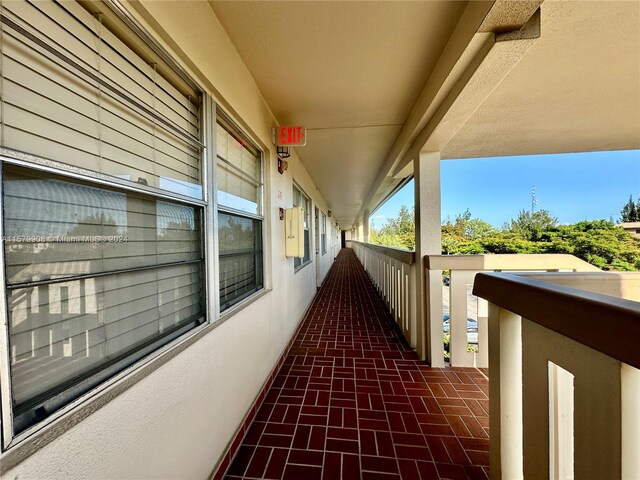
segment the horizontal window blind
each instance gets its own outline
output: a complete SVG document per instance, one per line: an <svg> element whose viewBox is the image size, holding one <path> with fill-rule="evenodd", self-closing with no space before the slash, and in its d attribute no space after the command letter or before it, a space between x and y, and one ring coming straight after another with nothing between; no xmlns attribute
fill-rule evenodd
<svg viewBox="0 0 640 480"><path fill-rule="evenodd" d="M218 193L218 204L252 214L261 214L261 205L260 201L262 189L260 155L250 144L242 139L227 125L219 120L217 124L217 137L216 144L218 160L216 174L216 181Z"/></svg>
<svg viewBox="0 0 640 480"><path fill-rule="evenodd" d="M86 184L66 181L60 177L53 177L8 166L5 170L4 188L6 267L8 285L39 280L58 279L71 276L102 273L116 270L198 260L202 258L199 211L194 207L120 191L100 188Z"/></svg>
<svg viewBox="0 0 640 480"><path fill-rule="evenodd" d="M66 282L11 290L9 297L11 356L14 400L18 406L49 392L59 385L82 378L83 374L90 373L161 334L184 324L195 316L201 315L200 294L201 265L193 264L103 277L72 280Z"/></svg>
<svg viewBox="0 0 640 480"><path fill-rule="evenodd" d="M201 208L107 188L102 188L5 164L3 171L3 196L5 216L5 249L12 391L18 425L31 423L34 406L44 405L62 390L80 384L93 373L124 359L128 365L138 358L135 354L144 347L199 321L205 311L202 297L203 265L201 241Z"/></svg>
<svg viewBox="0 0 640 480"><path fill-rule="evenodd" d="M216 145L217 155L216 184L218 205L219 283L220 309L225 310L263 287L262 212L262 176L261 153L221 114L217 119L216 128Z"/></svg>
<svg viewBox="0 0 640 480"><path fill-rule="evenodd" d="M201 100L197 93L185 94L189 86L179 89L161 75L156 65L146 63L104 25L100 15L93 16L76 2L32 1L17 0L2 3L2 139L5 147L193 197L202 198L200 124Z"/></svg>
<svg viewBox="0 0 640 480"><path fill-rule="evenodd" d="M224 213L218 213L218 233L219 243L220 297L221 311L263 287L262 258L262 242L261 221Z"/></svg>

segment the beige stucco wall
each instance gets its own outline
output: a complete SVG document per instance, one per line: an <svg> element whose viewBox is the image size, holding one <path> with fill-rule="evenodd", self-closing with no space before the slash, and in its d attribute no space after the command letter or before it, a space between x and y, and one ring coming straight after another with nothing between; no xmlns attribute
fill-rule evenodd
<svg viewBox="0 0 640 480"><path fill-rule="evenodd" d="M273 290L240 311L171 360L8 472L3 478L12 479L110 479L207 478L217 464L289 340L316 291L317 272L313 244L311 248L313 262L294 274L293 260L284 257L284 223L278 219L278 207L292 207L292 183L294 179L312 200L312 211L316 206L326 214L329 208L295 152L289 160L289 169L283 176L277 173L271 138L272 115L249 72L206 2L170 2L142 1L129 9L154 32L154 36L177 56L183 64L224 109L265 149L265 212L266 242L265 265L267 286ZM327 221L327 254L320 256L319 278L324 278L339 248L339 231Z"/></svg>

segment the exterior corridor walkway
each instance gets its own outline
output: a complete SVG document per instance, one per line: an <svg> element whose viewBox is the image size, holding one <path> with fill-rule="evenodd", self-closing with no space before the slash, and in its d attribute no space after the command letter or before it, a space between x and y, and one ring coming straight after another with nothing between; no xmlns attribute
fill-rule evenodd
<svg viewBox="0 0 640 480"><path fill-rule="evenodd" d="M230 479L342 480L397 479L488 479L488 381L484 373L476 369L451 368L437 369L426 366L406 344L387 313L383 302L351 249L343 249L314 300L289 353L225 478Z"/></svg>

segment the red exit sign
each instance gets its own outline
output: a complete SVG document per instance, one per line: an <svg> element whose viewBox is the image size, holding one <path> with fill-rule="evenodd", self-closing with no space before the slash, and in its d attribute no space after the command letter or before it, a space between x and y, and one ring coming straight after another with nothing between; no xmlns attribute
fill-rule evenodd
<svg viewBox="0 0 640 480"><path fill-rule="evenodd" d="M278 146L304 146L306 143L306 128L302 126L280 126L275 128L275 144Z"/></svg>

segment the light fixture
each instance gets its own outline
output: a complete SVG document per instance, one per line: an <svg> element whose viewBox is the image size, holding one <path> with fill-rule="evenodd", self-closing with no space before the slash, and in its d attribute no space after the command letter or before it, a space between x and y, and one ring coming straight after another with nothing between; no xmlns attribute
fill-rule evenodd
<svg viewBox="0 0 640 480"><path fill-rule="evenodd" d="M284 159L285 159L290 157L290 147L277 145L276 148L276 152L279 158Z"/></svg>
<svg viewBox="0 0 640 480"><path fill-rule="evenodd" d="M277 163L278 172L281 174L283 174L288 168L288 162L279 157Z"/></svg>

